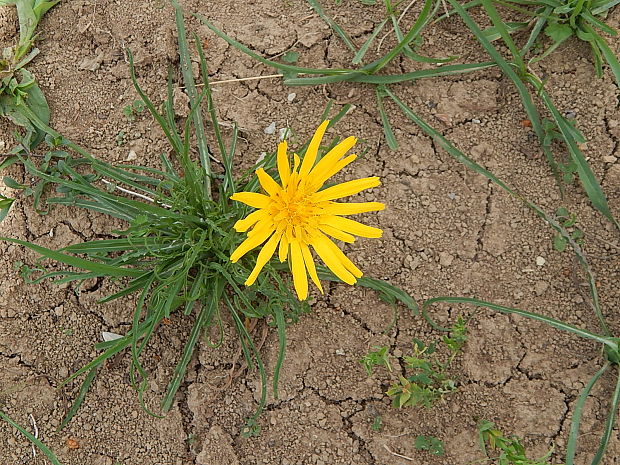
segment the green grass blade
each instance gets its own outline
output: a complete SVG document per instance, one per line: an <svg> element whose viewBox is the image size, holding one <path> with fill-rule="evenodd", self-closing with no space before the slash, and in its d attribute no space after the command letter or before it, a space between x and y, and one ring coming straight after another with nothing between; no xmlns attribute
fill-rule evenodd
<svg viewBox="0 0 620 465"><path fill-rule="evenodd" d="M582 11L581 17L587 21L593 26L599 29L605 33L613 37L619 33L617 31L600 20L591 14L587 11ZM592 31L587 31L590 32Z"/></svg>
<svg viewBox="0 0 620 465"><path fill-rule="evenodd" d="M598 380L611 365L608 361L598 370L581 392L573 410L570 430L566 450L566 460L565 465L574 465L574 461L579 430L583 408L591 390Z"/></svg>
<svg viewBox="0 0 620 465"><path fill-rule="evenodd" d="M618 377L612 398L608 416L605 425L605 429L600 441L599 447L596 454L591 463L591 465L598 465L601 461L604 455L612 435L616 416L618 415L618 406L620 402L620 370L617 365Z"/></svg>
<svg viewBox="0 0 620 465"><path fill-rule="evenodd" d="M378 85L375 90L376 90L377 105L381 120L382 121L383 129L387 144L393 150L397 149L398 145L390 123L389 118L385 110L384 106L383 101L385 94L383 89Z"/></svg>
<svg viewBox="0 0 620 465"><path fill-rule="evenodd" d="M354 52L358 49L345 31L331 18L326 14L320 5L317 0L307 0L316 13L330 26L343 41L348 48Z"/></svg>
<svg viewBox="0 0 620 465"><path fill-rule="evenodd" d="M33 435L15 422L7 415L0 409L0 418L19 431L23 435L45 455L50 461L54 465L62 465L58 459L53 452L38 439Z"/></svg>
<svg viewBox="0 0 620 465"><path fill-rule="evenodd" d="M566 143L570 155L577 168L578 176L585 191L593 206L611 222L620 232L620 225L614 217L610 209L605 195L599 183L578 146L574 136L574 130L559 112L545 91L541 90L540 94L543 101L551 113Z"/></svg>
<svg viewBox="0 0 620 465"><path fill-rule="evenodd" d="M372 63L371 63L362 69L368 71L368 74L375 74L384 67L403 51L403 49L408 46L411 41L414 40L432 18L432 14L433 0L425 0L422 10L414 24L401 41L389 52L386 55Z"/></svg>
<svg viewBox="0 0 620 465"><path fill-rule="evenodd" d="M482 63L447 65L442 66L435 69L421 70L394 75L367 75L363 73L352 73L348 75L337 76L339 81L347 81L372 84L390 84L426 78L455 75L486 69L497 65L493 62L482 62ZM283 81L287 85L296 86L315 85L324 83L329 78L335 79L336 77L330 77L302 78L288 78Z"/></svg>
<svg viewBox="0 0 620 465"><path fill-rule="evenodd" d="M379 24L377 26L371 35L357 52L352 60L352 64L360 64L371 45L381 31L384 27L388 20L389 19L385 19Z"/></svg>
<svg viewBox="0 0 620 465"><path fill-rule="evenodd" d="M57 430L58 431L62 430L71 420L75 414L79 409L85 398L89 390L91 385L97 374L98 370L100 366L99 365L92 368L88 373L80 388L78 395L71 406L61 423Z"/></svg>
<svg viewBox="0 0 620 465"><path fill-rule="evenodd" d="M603 56L607 62L615 78L617 86L620 88L620 62L603 37L598 34L590 28L591 29L590 33L591 33Z"/></svg>
<svg viewBox="0 0 620 465"><path fill-rule="evenodd" d="M211 120L212 127L216 137L221 158L225 162L228 154L220 129L220 127L215 108L212 91L210 84L207 63L201 43L200 39L194 34L194 38L200 61L200 66L204 89L206 93L208 110Z"/></svg>
<svg viewBox="0 0 620 465"><path fill-rule="evenodd" d="M353 70L341 69L325 69L307 68L284 64L269 60L254 52L244 45L222 32L204 17L197 14L193 15L210 29L217 35L235 48L241 51L256 60L264 64L282 71L292 73L323 74L331 75L332 74L340 74L349 73ZM356 47L352 50L355 51Z"/></svg>
<svg viewBox="0 0 620 465"><path fill-rule="evenodd" d="M384 281L369 277L362 277L357 280L357 285L377 291L382 299L391 304L399 302L404 305L415 314L419 314L419 309L417 304L413 298L405 291ZM316 266L318 276L321 280L325 280L337 282L342 282L328 269L320 264Z"/></svg>
<svg viewBox="0 0 620 465"><path fill-rule="evenodd" d="M240 341L245 348L251 350L259 370L261 381L261 395L258 407L253 415L252 414L251 420L256 420L262 412L266 404L267 390L266 391L267 384L266 371L259 352L252 339L243 322L239 316L235 307L230 300L230 299L224 292L223 297L230 311L237 331L240 337ZM250 365L252 364L250 360Z"/></svg>
<svg viewBox="0 0 620 465"><path fill-rule="evenodd" d="M547 19L553 10L552 7L546 7L541 14L541 15L536 21L531 31L527 41L520 51L520 54L523 58L527 52L535 45L540 34L547 23Z"/></svg>
<svg viewBox="0 0 620 465"><path fill-rule="evenodd" d="M506 25L495 8L491 0L481 0L484 9L491 20L495 28L509 49L515 61L515 63L521 72L525 72L526 68L519 51L514 42Z"/></svg>
<svg viewBox="0 0 620 465"><path fill-rule="evenodd" d="M273 394L275 399L278 399L278 387L281 368L285 357L286 349L286 324L284 314L282 307L278 305L274 309L275 319L278 335L279 348L278 351L278 356L274 370L273 387Z"/></svg>
<svg viewBox="0 0 620 465"><path fill-rule="evenodd" d="M125 277L138 277L145 273L143 270L133 269L111 266L72 256L31 243L14 238L0 237L0 240L10 242L24 246L40 254L44 257L78 268L94 272L102 276Z"/></svg>
<svg viewBox="0 0 620 465"><path fill-rule="evenodd" d="M593 7L591 11L591 14L596 16L607 11L615 6L620 3L620 0L613 0L609 1L602 1L600 5L597 4L600 2L593 2Z"/></svg>
<svg viewBox="0 0 620 465"><path fill-rule="evenodd" d="M220 279L216 278L215 282L210 285L211 289L211 294L208 303L202 307L198 315L187 340L180 360L177 364L173 375L167 389L166 394L162 402L161 407L164 412L169 411L173 404L175 395L183 380L189 363L194 352L195 346L205 326L208 326L214 315L216 306L219 304L224 287L224 282Z"/></svg>
<svg viewBox="0 0 620 465"><path fill-rule="evenodd" d="M211 199L211 176L210 151L207 142L204 126L202 113L199 107L200 102L192 72L192 63L188 48L188 45L182 9L176 0L172 1L175 11L175 17L178 35L178 42L180 61L180 65L186 92L190 102L190 107L197 107L192 116L195 132L197 148L201 164L205 174L204 179L204 191L207 197Z"/></svg>
<svg viewBox="0 0 620 465"><path fill-rule="evenodd" d="M135 72L135 68L133 59L133 55L129 49L127 49L130 69L130 76L134 87L136 91L153 117L162 129L168 140L172 146L175 152L179 153L181 150L180 142L175 130L170 127L167 122L159 113L147 95L142 90L137 80Z"/></svg>
<svg viewBox="0 0 620 465"><path fill-rule="evenodd" d="M448 0L487 52L495 62L501 68L505 75L511 79L516 87L534 131L539 141L543 142L545 135L540 116L536 107L533 102L529 91L520 76L515 72L513 68L494 47L471 17L456 0ZM562 182L557 164L549 147L542 144L543 151L558 185L562 191Z"/></svg>
<svg viewBox="0 0 620 465"><path fill-rule="evenodd" d="M434 327L443 331L449 331L449 328L443 328L432 321L427 313L429 307L437 303L462 304L471 305L482 308L486 308L508 314L515 314L537 321L544 323L556 329L570 332L581 337L595 341L605 345L615 351L619 350L615 341L611 338L599 335L558 320L535 313L529 312L519 309L507 307L473 298L455 297L446 297L442 296L426 300L422 305L422 314L431 322Z"/></svg>
<svg viewBox="0 0 620 465"><path fill-rule="evenodd" d="M352 81L357 77L366 75L366 73L359 71L353 71L345 74L332 75L316 77L302 78L293 77L293 78L284 78L284 84L292 86L311 86L327 84L339 82Z"/></svg>

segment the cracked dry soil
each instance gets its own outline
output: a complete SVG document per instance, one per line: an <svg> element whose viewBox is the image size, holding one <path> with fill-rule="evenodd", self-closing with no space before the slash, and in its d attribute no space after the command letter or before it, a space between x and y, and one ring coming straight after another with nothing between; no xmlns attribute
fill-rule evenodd
<svg viewBox="0 0 620 465"><path fill-rule="evenodd" d="M316 295L311 314L289 328L287 353L277 400L270 397L259 437L244 438L238 434L245 418L254 411L258 395L257 373L243 373L230 384L227 377L238 349L229 329L220 351L201 344L172 410L163 420L143 413L126 377L126 354L101 371L78 415L63 432L55 432L68 404L78 394L78 383L56 391L58 382L90 360L103 331L123 333L130 327L132 299L105 305L95 303L119 285L108 281L92 281L78 297L71 286L25 285L14 263L34 264L36 255L5 242L0 245L0 402L13 418L27 427L32 414L42 438L66 465L217 465L252 464L459 465L483 458L475 440L478 419L492 420L507 434L521 435L533 457L555 446L554 462L562 461L576 395L601 363L599 346L523 319L482 310L471 320L469 341L452 369L460 388L432 409L393 409L384 393L393 380L384 369L369 378L357 361L372 345L389 345L393 354L409 353L413 337L428 341L439 338L419 317L383 303L371 291L332 284L324 297ZM303 139L314 131L328 98L355 108L331 133L358 136L364 157L342 175L343 180L378 174L384 184L360 198L385 202L389 208L364 220L385 230L382 240L360 240L346 250L366 273L402 287L419 300L440 295L475 297L548 315L591 330L598 330L587 300L585 281L570 254L553 252L551 230L522 205L453 160L388 102L387 107L400 147L394 152L385 144L371 86L340 84L314 88L285 88L278 78L218 85L215 96L221 120L243 128L237 158L240 168L250 167L262 151L275 149L278 136L263 132L271 123L296 129ZM156 165L158 153L167 150L163 135L145 113L130 122L121 110L137 98L130 81L124 48L134 51L139 80L155 101L162 101L168 68L177 64L173 12L165 1L72 0L53 7L41 25L40 55L32 67L50 103L53 127L107 161ZM539 147L531 135L517 93L496 69L393 86L397 94L464 151L549 212L563 204L577 214L611 327L619 333L618 237L589 205L579 186L569 186L562 202ZM292 48L300 53L300 66L346 66L352 56L303 0L277 0L200 2L191 0L182 3L187 12L197 12L263 55L276 56ZM614 208L619 211L620 162L616 161L620 128L617 90L609 75L595 80L589 49L573 40L533 69L546 79L559 110L572 113L588 140L586 153ZM57 208L42 216L21 198L0 227L0 233L55 248L92 238L105 238L124 225L92 213ZM147 403L156 407L190 328L190 319L176 318L159 332L144 358L151 375ZM205 44L213 81L273 73L230 47L191 17L186 22ZM467 63L486 58L456 17L428 27L424 51L429 56L459 55ZM339 8L330 0L322 4L360 46L382 17L382 8L345 0ZM585 464L595 451L613 381L606 378L595 390L584 413L577 462ZM0 465L47 464L41 454L33 458L29 443L8 426L0 423ZM413 440L419 434L434 435L445 441L446 455L440 458L414 449ZM259 326L256 331L269 370L275 365L277 336ZM15 18L5 8L0 16L0 42L9 40L16 31ZM442 324L472 309L446 305L432 310ZM619 463L620 442L615 428L604 464ZM11 127L2 122L0 140L3 151L12 145ZM411 63L393 63L390 73L411 71ZM27 184L30 180L15 167L9 174ZM404 20L407 27L422 5L416 4ZM611 27L618 27L618 9L607 18ZM382 417L381 431L370 428L376 416ZM610 43L617 54L620 42Z"/></svg>

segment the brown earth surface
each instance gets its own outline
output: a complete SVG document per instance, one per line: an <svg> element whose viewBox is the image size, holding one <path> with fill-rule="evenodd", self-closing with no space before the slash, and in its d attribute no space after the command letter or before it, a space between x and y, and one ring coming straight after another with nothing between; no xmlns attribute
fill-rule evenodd
<svg viewBox="0 0 620 465"><path fill-rule="evenodd" d="M313 311L288 329L288 344L278 400L271 398L260 420L262 435L247 439L239 434L245 420L256 408L260 385L256 372L244 373L227 386L227 376L239 349L231 331L219 351L201 343L171 413L159 420L144 413L127 377L128 355L100 372L80 411L64 431L56 431L70 401L78 394L79 382L57 390L57 383L92 359L102 331L125 333L132 321L132 299L103 305L96 302L115 288L115 283L95 282L77 295L72 286L24 284L15 264L34 264L37 255L5 242L0 243L0 404L11 417L31 430L30 415L36 422L40 437L66 465L381 464L461 465L485 458L477 445L476 424L481 418L493 421L506 433L521 436L533 457L555 447L554 464L563 460L573 408L580 390L602 363L599 345L526 319L480 309L471 321L468 342L452 368L459 389L432 408L392 408L385 392L398 375L380 368L369 378L358 361L373 345L389 345L392 355L411 353L413 337L428 341L441 338L418 316L382 303L372 291L331 284L324 296L314 295ZM278 78L214 85L220 120L243 128L237 158L248 167L265 151L276 148L279 128L292 128L304 139L316 128L328 99L355 107L330 133L360 137L359 150L367 154L344 172L343 180L378 174L384 184L361 197L386 203L387 209L364 220L385 230L382 240L359 240L346 251L365 273L401 287L419 300L442 295L473 297L544 314L593 331L599 330L588 301L586 281L571 253L553 251L552 230L519 202L451 158L390 103L385 102L400 148L391 151L385 142L372 86L347 84L286 88ZM107 161L157 165L158 154L168 150L161 132L146 112L129 122L122 110L137 98L129 77L126 49L134 51L139 82L156 102L163 99L168 68L178 64L173 9L164 1L71 0L53 7L40 25L39 56L31 66L50 104L53 128ZM586 233L585 249L597 276L604 312L616 334L620 331L618 235L593 209L579 186L569 186L562 201L539 146L523 121L526 117L514 86L495 68L471 74L425 80L392 87L398 95L465 152L549 212L565 204ZM589 47L571 40L532 70L544 78L560 112L572 112L588 143L585 152L617 215L620 211L620 118L618 91L609 72L596 80ZM183 1L186 12L198 12L256 51L272 58L292 49L300 53L300 66L345 67L353 55L303 0ZM46 215L36 214L30 201L20 199L0 226L0 234L54 247L106 236L123 224L89 212L56 208ZM144 360L151 375L146 404L157 407L192 324L189 318L177 318L159 331ZM270 74L274 71L237 52L189 15L186 22L205 45L213 81ZM456 17L428 27L423 52L430 56L460 56L463 62L485 61L485 55ZM577 463L585 465L597 449L614 381L610 374L595 390L584 411ZM382 6L367 7L355 0L324 1L324 7L361 46L384 14ZM0 465L49 463L39 452L34 459L29 442L6 424L0 422ZM445 442L446 456L439 457L414 449L415 436L432 434ZM470 307L440 306L431 311L441 324L472 313ZM0 8L0 44L10 39L17 29L11 10ZM270 330L261 350L271 373L277 356L277 335ZM620 463L620 442L616 426L603 464ZM13 146L12 126L0 125L0 151ZM418 66L404 60L391 66L393 74L413 70ZM422 7L418 1L403 20L406 28ZM31 180L13 166L9 174L26 183ZM611 27L618 27L619 9L607 18ZM379 432L370 427L379 415L383 424ZM611 48L620 53L620 41L612 40ZM392 43L389 37L381 44L384 53ZM264 132L275 122L275 135ZM186 112L180 99L179 114Z"/></svg>

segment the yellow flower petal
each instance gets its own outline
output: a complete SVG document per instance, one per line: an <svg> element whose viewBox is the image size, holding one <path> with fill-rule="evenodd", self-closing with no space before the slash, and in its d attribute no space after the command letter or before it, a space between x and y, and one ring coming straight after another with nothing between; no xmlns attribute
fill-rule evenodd
<svg viewBox="0 0 620 465"><path fill-rule="evenodd" d="M316 269L312 255L308 246L304 243L300 244L302 253L304 260L308 273L315 284L321 293L322 294L324 293L323 289L317 274Z"/></svg>
<svg viewBox="0 0 620 465"><path fill-rule="evenodd" d="M334 215L349 215L363 213L373 211L380 211L384 209L385 205L379 202L343 203L332 202L323 208L326 213Z"/></svg>
<svg viewBox="0 0 620 465"><path fill-rule="evenodd" d="M237 232L245 232L259 221L267 217L268 215L268 211L261 209L253 212L249 214L245 219L239 220L235 223L234 228Z"/></svg>
<svg viewBox="0 0 620 465"><path fill-rule="evenodd" d="M327 225L344 232L363 237L374 238L380 238L382 235L382 230L374 227L368 226L348 218L337 216L329 216L327 215L321 218L321 224Z"/></svg>
<svg viewBox="0 0 620 465"><path fill-rule="evenodd" d="M359 278L363 276L362 271L357 268L353 263L331 240L327 239L326 244L333 254L340 262L346 269L349 272L356 278Z"/></svg>
<svg viewBox="0 0 620 465"><path fill-rule="evenodd" d="M340 160L328 169L323 172L315 177L311 177L310 185L309 186L309 190L314 191L318 190L326 181L356 159L358 155L352 154L341 160Z"/></svg>
<svg viewBox="0 0 620 465"><path fill-rule="evenodd" d="M342 231L327 224L320 224L318 227L320 230L336 239L347 243L351 243L355 242L356 238L354 236Z"/></svg>
<svg viewBox="0 0 620 465"><path fill-rule="evenodd" d="M269 204L271 202L270 197L260 193L248 192L240 192L233 194L230 198L233 200L241 202L249 206L256 208L266 208Z"/></svg>
<svg viewBox="0 0 620 465"><path fill-rule="evenodd" d="M303 162L300 169L299 173L300 177L306 177L310 172L316 160L318 154L318 150L326 130L329 124L329 120L326 120L320 125L313 136L304 156Z"/></svg>
<svg viewBox="0 0 620 465"><path fill-rule="evenodd" d="M257 261L255 266L245 283L246 286L250 286L254 283L260 272L267 262L270 260L274 253L282 234L274 233L261 250L257 258Z"/></svg>
<svg viewBox="0 0 620 465"><path fill-rule="evenodd" d="M273 179L262 167L255 171L258 178L262 188L266 191L269 196L273 197L282 189Z"/></svg>
<svg viewBox="0 0 620 465"><path fill-rule="evenodd" d="M289 241L288 237L286 233L284 233L281 238L279 245L278 257L280 262L283 262L287 260L289 249Z"/></svg>
<svg viewBox="0 0 620 465"><path fill-rule="evenodd" d="M324 173L328 171L356 144L357 140L355 137L350 136L342 141L333 148L318 162L309 174L311 178L318 177L323 177Z"/></svg>
<svg viewBox="0 0 620 465"><path fill-rule="evenodd" d="M294 241L290 243L291 253L291 262L294 286L298 296L299 300L305 300L308 295L308 284L305 265L300 245L298 241Z"/></svg>
<svg viewBox="0 0 620 465"><path fill-rule="evenodd" d="M335 185L319 192L313 195L313 200L316 202L327 200L332 200L349 196L356 194L366 189L380 185L380 181L378 177L368 177L350 181Z"/></svg>
<svg viewBox="0 0 620 465"><path fill-rule="evenodd" d="M319 256L327 266L339 279L348 284L354 284L356 280L352 273L348 271L338 256L331 247L330 244L337 248L333 242L325 236L321 234L315 237L311 244L312 246Z"/></svg>
<svg viewBox="0 0 620 465"><path fill-rule="evenodd" d="M282 183L282 187L285 188L287 184L290 177L290 167L287 154L287 142L283 141L278 145L277 156L277 165L280 178Z"/></svg>
<svg viewBox="0 0 620 465"><path fill-rule="evenodd" d="M262 228L259 230L255 229L256 233L252 235L247 237L245 241L243 241L231 255L230 260L234 263L238 261L245 254L261 244L273 233L273 228Z"/></svg>

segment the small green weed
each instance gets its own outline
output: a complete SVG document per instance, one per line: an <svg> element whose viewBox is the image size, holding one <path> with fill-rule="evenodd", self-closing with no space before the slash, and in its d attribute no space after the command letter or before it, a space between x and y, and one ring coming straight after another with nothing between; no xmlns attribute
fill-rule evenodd
<svg viewBox="0 0 620 465"><path fill-rule="evenodd" d="M23 144L32 149L43 140L44 132L35 126L25 109L29 109L35 113L39 119L48 124L50 113L47 102L33 75L25 68L39 53L38 49L33 47L36 36L35 31L38 24L45 13L60 1L28 0L0 0L0 6L16 5L19 24L19 38L17 43L3 49L0 59L0 115L8 118L15 124L24 128L26 132L22 140Z"/></svg>
<svg viewBox="0 0 620 465"><path fill-rule="evenodd" d="M428 451L430 453L434 455L441 456L445 454L445 451L443 442L437 438L433 436L428 436L420 435L415 438L414 447L418 450Z"/></svg>
<svg viewBox="0 0 620 465"><path fill-rule="evenodd" d="M567 230L570 235L570 238L577 244L582 245L584 240L584 234L582 230L574 225L577 219L575 214L571 214L565 207L561 207L556 210L556 217L559 223ZM561 252L565 250L568 244L569 239L558 233L554 237L553 242L553 246L556 251Z"/></svg>
<svg viewBox="0 0 620 465"><path fill-rule="evenodd" d="M371 426L371 429L376 432L378 432L381 430L382 426L382 419L380 415L376 415Z"/></svg>
<svg viewBox="0 0 620 465"><path fill-rule="evenodd" d="M126 118L131 122L135 121L137 116L145 110L146 106L142 100L134 100L134 102L123 107L123 113Z"/></svg>
<svg viewBox="0 0 620 465"><path fill-rule="evenodd" d="M116 145L120 147L126 144L126 133L123 131L119 131L116 136L115 139L115 141Z"/></svg>
<svg viewBox="0 0 620 465"><path fill-rule="evenodd" d="M495 428L494 423L482 419L478 426L479 440L481 448L487 457L489 457L487 446L492 450L498 454L493 459L500 465L553 465L547 460L553 452L553 448L541 458L532 460L526 457L526 452L521 439L516 436L505 437L501 431Z"/></svg>
<svg viewBox="0 0 620 465"><path fill-rule="evenodd" d="M413 339L413 354L409 356L403 356L406 372L413 372L408 377L400 376L399 382L395 384L387 391L387 395L393 398L393 407L422 406L429 408L446 394L456 390L456 383L449 375L448 370L450 365L461 351L467 339L467 329L463 318L459 317L457 322L453 327L449 336L444 336L441 342L447 349L449 353L448 359L443 362L437 352L437 343L432 343L427 345L418 339Z"/></svg>
<svg viewBox="0 0 620 465"><path fill-rule="evenodd" d="M373 346L373 350L369 351L364 357L359 360L369 377L373 374L373 367L378 366L383 366L387 368L389 372L393 372L389 360L388 346Z"/></svg>

